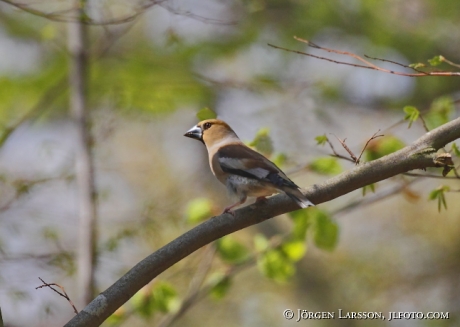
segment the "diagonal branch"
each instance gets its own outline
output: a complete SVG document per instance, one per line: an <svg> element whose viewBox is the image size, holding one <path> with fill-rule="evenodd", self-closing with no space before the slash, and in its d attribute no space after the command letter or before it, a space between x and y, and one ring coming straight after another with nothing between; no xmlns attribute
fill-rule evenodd
<svg viewBox="0 0 460 327"><path fill-rule="evenodd" d="M416 73L408 73L386 69L374 64L368 60L367 60L362 57L350 52L345 51L341 51L320 46L308 40L294 36L295 40L305 43L309 46L316 49L325 51L329 53L334 53L340 55L351 57L363 63L360 64L351 63L339 60L336 60L308 53L302 51L294 50L270 44L267 45L273 48L303 55L331 62L338 64L380 71L386 73L403 76L412 77L439 76L460 76L460 72L442 71L434 71L426 72L410 66L384 59L374 58L368 56L364 56L367 58L391 63L416 71Z"/></svg>
<svg viewBox="0 0 460 327"><path fill-rule="evenodd" d="M198 249L209 243L226 235L285 213L298 209L295 203L290 200L288 196L281 194L270 198L262 204L254 204L235 211L235 215L225 214L211 218L187 232L155 252L140 262L105 291L100 294L85 308L64 326L66 327L84 326L89 327L98 326L118 308L131 298L135 293L161 273ZM460 137L460 117L429 132L410 145L396 152L377 160L362 164L322 183L311 186L304 190L306 196L316 204L326 202L365 186L411 170L440 166L435 162L437 150Z"/></svg>

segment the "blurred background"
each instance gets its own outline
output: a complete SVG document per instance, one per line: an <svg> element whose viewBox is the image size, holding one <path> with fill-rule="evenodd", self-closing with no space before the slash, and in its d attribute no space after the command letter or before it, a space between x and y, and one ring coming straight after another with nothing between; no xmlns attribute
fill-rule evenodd
<svg viewBox="0 0 460 327"><path fill-rule="evenodd" d="M271 158L301 187L321 182L355 166L350 162L331 157L332 149L317 136L326 135L338 153L348 156L335 137L343 138L356 155L375 132L386 135L371 142L362 158L368 161L394 151L427 133L419 118L410 128L403 107L412 106L420 110L429 130L458 116L460 79L453 77L431 77L413 78L342 65L272 48L269 44L339 60L358 63L349 58L310 48L292 37L297 36L327 47L405 64L425 63L425 70L441 69L451 71L459 68L445 63L433 68L427 61L438 55L460 64L460 7L457 0L362 0L298 1L256 0L234 1L93 1L86 2L88 67L87 104L97 215L95 278L96 295L107 288L140 260L230 204L225 188L211 175L204 146L182 135L212 110L230 125L243 140ZM105 322L105 326L294 326L297 322L283 318L283 310L383 312L387 316L389 311L449 312L449 320L305 320L300 323L305 326L458 326L460 322L460 208L457 191L460 187L452 171L442 180L440 170L413 172L436 177L398 176L311 209L279 217L238 232L200 250L163 273ZM67 22L76 16L72 4L62 1L23 1L15 5L2 0L0 7L0 301L5 326L61 326L75 315L68 302L48 288L34 289L44 282L61 284L76 304L82 290L77 285L79 195L75 174L78 132L69 112L69 64ZM404 72L413 71L387 62L373 61L381 67Z"/></svg>

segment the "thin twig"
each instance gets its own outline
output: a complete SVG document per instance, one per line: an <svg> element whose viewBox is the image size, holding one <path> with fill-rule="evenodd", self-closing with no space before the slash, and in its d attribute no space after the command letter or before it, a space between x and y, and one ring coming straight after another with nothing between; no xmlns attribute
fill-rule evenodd
<svg viewBox="0 0 460 327"><path fill-rule="evenodd" d="M329 138L326 137L326 140L330 147L333 153L334 154L330 156L332 156L346 160L353 162L355 161L347 157L341 155L336 152L334 147L332 143L330 142Z"/></svg>
<svg viewBox="0 0 460 327"><path fill-rule="evenodd" d="M420 119L426 132L429 132L429 128L427 126L426 122L421 113L420 112L419 117Z"/></svg>
<svg viewBox="0 0 460 327"><path fill-rule="evenodd" d="M460 65L448 60L443 56L442 57L442 61L447 63L452 66L459 68L460 68Z"/></svg>
<svg viewBox="0 0 460 327"><path fill-rule="evenodd" d="M363 56L369 59L385 62L401 66L402 67L416 71L423 74L427 74L427 72L425 72L414 67L394 61L391 60L374 57L368 56L369 55L365 55Z"/></svg>
<svg viewBox="0 0 460 327"><path fill-rule="evenodd" d="M417 71L417 73L408 73L400 72L383 68L376 65L370 62L362 57L350 52L345 51L341 51L333 49L322 47L310 41L294 36L295 39L301 42L305 43L311 47L331 53L348 56L354 58L363 63L364 64L355 64L328 58L296 50L289 49L271 44L267 44L271 47L289 52L295 53L308 56L322 60L332 62L338 64L346 65L354 67L375 70L391 74L410 77L440 76L460 76L460 72L436 71L428 72L424 72L408 66L398 63L397 64L404 67ZM390 60L378 59L381 60L391 62Z"/></svg>
<svg viewBox="0 0 460 327"><path fill-rule="evenodd" d="M38 277L43 284L43 285L37 287L34 289L39 289L41 288L48 287L58 294L63 297L69 302L73 309L76 315L77 313L78 315L78 311L70 298L65 291L64 287L63 287L60 285L55 283L51 283L51 284L45 282L42 278ZM62 293L54 288L52 287L54 286L58 287L61 289Z"/></svg>
<svg viewBox="0 0 460 327"><path fill-rule="evenodd" d="M369 138L362 150L356 162L356 165L358 165L363 154L369 143L373 140L379 137L383 137L385 135L376 135L380 132L380 128L376 133L374 133L370 139Z"/></svg>
<svg viewBox="0 0 460 327"><path fill-rule="evenodd" d="M206 24L221 25L236 25L238 21L223 21L218 19L206 17L199 15L192 13L194 12L180 10L172 7L168 5L166 1L163 4L163 2L159 4L159 6L165 9L172 14L180 16L188 17Z"/></svg>
<svg viewBox="0 0 460 327"><path fill-rule="evenodd" d="M363 197L355 201L347 203L346 205L331 212L331 215L334 216L341 214L347 213L352 210L359 207L361 209L365 206L369 205L384 199L396 194L403 190L413 183L423 180L421 178L417 178L399 185L395 187L389 188L385 190L380 191L372 196L370 197Z"/></svg>
<svg viewBox="0 0 460 327"><path fill-rule="evenodd" d="M346 138L342 140L335 135L336 134L330 133L333 135L334 135L341 144L343 147L349 154L353 162L356 164L358 159L356 157L354 154L345 143L346 139Z"/></svg>

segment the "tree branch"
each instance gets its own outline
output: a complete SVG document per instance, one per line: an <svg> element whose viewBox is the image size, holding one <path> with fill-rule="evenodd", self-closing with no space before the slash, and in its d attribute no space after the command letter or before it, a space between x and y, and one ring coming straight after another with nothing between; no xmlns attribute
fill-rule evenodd
<svg viewBox="0 0 460 327"><path fill-rule="evenodd" d="M235 211L235 215L225 214L214 217L197 226L158 250L140 262L110 287L93 300L89 305L65 325L65 327L83 326L87 327L98 326L118 308L131 298L135 293L165 270L203 246L219 238L252 225L257 224L273 217L298 209L295 203L290 200L286 195L281 194L270 198L262 204L250 205ZM436 151L460 137L460 117L427 133L410 145L394 153L379 159L358 166L320 184L316 184L304 190L307 197L315 204L326 202L365 186L414 169L423 169L429 167L440 167L436 162L438 156Z"/></svg>
<svg viewBox="0 0 460 327"><path fill-rule="evenodd" d="M94 178L94 168L91 150L86 91L87 91L88 70L87 41L87 27L79 22L68 23L68 46L70 57L69 79L70 105L71 114L76 128L76 155L75 169L77 185L79 214L78 249L77 266L78 264L77 281L80 292L79 307L89 304L94 295L95 283L94 279L96 258L96 209L96 194ZM75 0L75 5L79 6L79 13L82 21L85 15L85 1Z"/></svg>

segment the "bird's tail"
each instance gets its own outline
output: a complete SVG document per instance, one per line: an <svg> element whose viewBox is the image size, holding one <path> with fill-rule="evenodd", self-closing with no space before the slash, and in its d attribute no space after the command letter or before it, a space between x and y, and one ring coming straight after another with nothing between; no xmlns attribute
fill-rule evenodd
<svg viewBox="0 0 460 327"><path fill-rule="evenodd" d="M294 201L302 208L306 208L314 205L311 201L307 199L303 193L298 189L289 188L285 188L283 191Z"/></svg>

